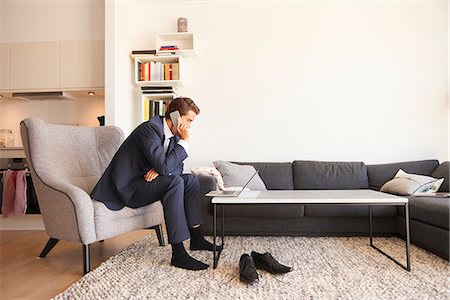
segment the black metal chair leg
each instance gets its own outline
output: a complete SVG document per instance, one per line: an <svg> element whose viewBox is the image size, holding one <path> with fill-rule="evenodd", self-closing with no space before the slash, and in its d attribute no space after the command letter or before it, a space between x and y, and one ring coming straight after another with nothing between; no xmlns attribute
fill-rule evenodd
<svg viewBox="0 0 450 300"><path fill-rule="evenodd" d="M58 239L50 238L44 248L41 252L39 256L39 258L44 258L53 248L59 241Z"/></svg>
<svg viewBox="0 0 450 300"><path fill-rule="evenodd" d="M85 275L90 272L90 244L86 245L83 244L83 271L84 271L83 275Z"/></svg>
<svg viewBox="0 0 450 300"><path fill-rule="evenodd" d="M164 235L163 236L162 225L161 224L154 226L147 228L148 229L155 229L159 243L160 246L165 246Z"/></svg>

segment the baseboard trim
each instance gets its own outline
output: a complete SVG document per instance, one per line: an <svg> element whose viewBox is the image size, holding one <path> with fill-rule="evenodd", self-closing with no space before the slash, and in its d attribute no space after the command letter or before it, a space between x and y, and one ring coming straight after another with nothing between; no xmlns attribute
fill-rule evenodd
<svg viewBox="0 0 450 300"><path fill-rule="evenodd" d="M0 230L45 230L44 224L42 218L41 214L29 214L31 215L15 216L10 216L5 218L0 214Z"/></svg>

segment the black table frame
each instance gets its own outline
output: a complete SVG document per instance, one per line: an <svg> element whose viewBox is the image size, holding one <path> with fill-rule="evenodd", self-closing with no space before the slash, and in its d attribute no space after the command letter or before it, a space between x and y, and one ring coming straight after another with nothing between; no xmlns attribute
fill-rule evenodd
<svg viewBox="0 0 450 300"><path fill-rule="evenodd" d="M411 271L410 254L410 235L409 212L409 206L408 202L401 204L396 202L390 203L379 203L381 204L373 203L368 204L366 203L325 203L299 203L299 205L364 205L368 205L369 209L369 246L375 249L393 261L407 271ZM405 216L405 238L406 250L406 266L373 244L373 227L372 206L381 206L379 205L396 206L404 206ZM214 216L213 217L213 268L216 269L220 258L220 255L224 248L224 229L225 225L224 216L224 205L236 205L236 203L232 203L228 204L224 203L213 203ZM217 208L218 204L221 208L221 245L222 247L220 251L217 250L216 242L217 240ZM254 203L257 204L265 204L263 203Z"/></svg>

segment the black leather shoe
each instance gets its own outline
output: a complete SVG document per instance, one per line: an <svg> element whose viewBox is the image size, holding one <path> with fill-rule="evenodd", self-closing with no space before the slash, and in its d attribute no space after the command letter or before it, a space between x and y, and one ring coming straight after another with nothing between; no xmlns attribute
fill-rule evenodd
<svg viewBox="0 0 450 300"><path fill-rule="evenodd" d="M259 278L255 265L252 258L247 254L243 254L240 259L239 264L239 270L240 280L245 283L247 284L251 284L258 280Z"/></svg>
<svg viewBox="0 0 450 300"><path fill-rule="evenodd" d="M267 252L264 254L262 254L252 251L251 255L255 264L255 265L258 269L262 269L272 274L281 274L289 272L292 270L291 268L281 264L274 259L271 254Z"/></svg>

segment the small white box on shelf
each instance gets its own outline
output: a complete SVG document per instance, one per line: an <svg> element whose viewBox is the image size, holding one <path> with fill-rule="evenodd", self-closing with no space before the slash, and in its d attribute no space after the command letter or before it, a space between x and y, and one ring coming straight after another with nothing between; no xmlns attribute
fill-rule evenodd
<svg viewBox="0 0 450 300"><path fill-rule="evenodd" d="M161 33L157 35L156 40L156 48L158 53L174 53L179 54L187 57L191 57L195 56L194 43L195 45L195 38L193 33L185 32L179 32L175 33ZM163 49L168 46L170 48Z"/></svg>

